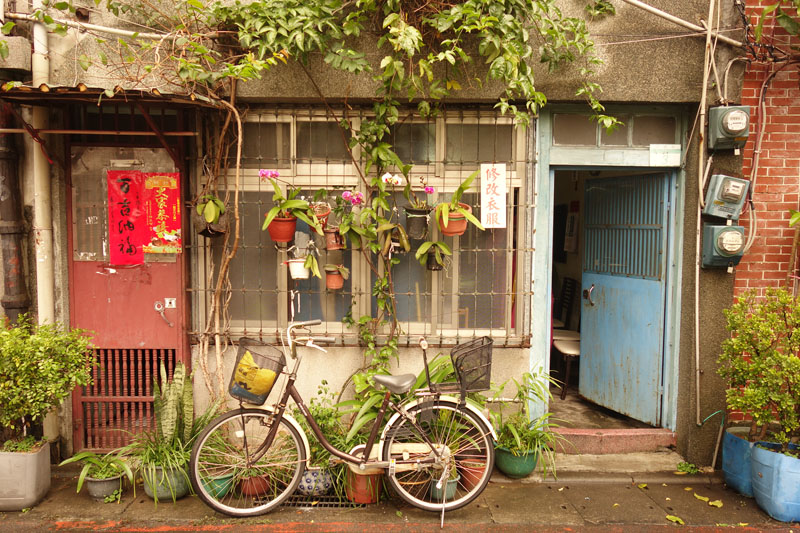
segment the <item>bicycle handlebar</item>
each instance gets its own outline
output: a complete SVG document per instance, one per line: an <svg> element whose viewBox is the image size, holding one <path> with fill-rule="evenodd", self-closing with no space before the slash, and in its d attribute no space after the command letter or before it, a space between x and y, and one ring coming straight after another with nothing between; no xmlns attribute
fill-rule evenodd
<svg viewBox="0 0 800 533"><path fill-rule="evenodd" d="M297 322L293 323L289 325L289 329L293 329L297 327L310 326L314 325L318 325L322 323L321 319L312 319L312 320Z"/></svg>

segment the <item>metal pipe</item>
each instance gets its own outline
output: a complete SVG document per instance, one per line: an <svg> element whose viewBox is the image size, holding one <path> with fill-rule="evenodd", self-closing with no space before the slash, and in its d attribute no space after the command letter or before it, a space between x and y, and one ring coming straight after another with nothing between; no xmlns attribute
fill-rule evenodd
<svg viewBox="0 0 800 533"><path fill-rule="evenodd" d="M157 133L150 131L129 131L107 130L81 130L59 129L45 129L36 131L41 134L79 135L106 135L129 136L155 136ZM186 137L193 137L198 135L198 132L162 132L163 136ZM0 134L11 133L28 133L28 130L21 128L0 128Z"/></svg>
<svg viewBox="0 0 800 533"><path fill-rule="evenodd" d="M642 2L638 0L622 0L631 5L642 9L650 13L687 28L698 32L698 36L707 34L706 30L702 27L674 16ZM744 43L728 37L717 32L712 32L712 35L720 41L736 47L742 47ZM709 22L713 15L713 11L709 11Z"/></svg>
<svg viewBox="0 0 800 533"><path fill-rule="evenodd" d="M159 40L178 37L176 34L141 33L137 32L76 21L63 19L53 19L53 23L60 24L80 30L86 31L90 30L119 36L152 40ZM35 14L19 13L5 13L6 20L7 19L28 21L41 24L40 20ZM34 12L38 9L42 9L42 4L38 1L39 7L37 7L37 1L34 0Z"/></svg>
<svg viewBox="0 0 800 533"><path fill-rule="evenodd" d="M53 225L50 169L49 162L40 148L34 144L32 153L33 165L34 199L33 204L33 226L35 247L37 294L37 314L39 323L55 323L54 287ZM49 52L47 27L41 22L35 21L33 27L32 79L35 86L43 84L49 85ZM33 108L32 126L38 130L47 129L49 120L47 107L37 106ZM45 8L43 0L33 0L33 10Z"/></svg>
<svg viewBox="0 0 800 533"><path fill-rule="evenodd" d="M30 302L27 290L22 252L22 237L24 230L21 213L21 199L17 164L18 154L13 145L13 137L8 135L0 135L0 247L2 251L4 292L0 302L8 319L14 323L18 321L19 315L27 312ZM0 116L0 123L4 125L9 123L11 119L9 112L5 110Z"/></svg>

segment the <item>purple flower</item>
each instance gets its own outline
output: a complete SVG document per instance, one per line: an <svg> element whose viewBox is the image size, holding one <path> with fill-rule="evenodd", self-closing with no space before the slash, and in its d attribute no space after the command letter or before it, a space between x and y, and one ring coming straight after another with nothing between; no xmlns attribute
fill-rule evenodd
<svg viewBox="0 0 800 533"><path fill-rule="evenodd" d="M360 205L363 203L364 198L362 193L360 192L356 192L353 196L351 200L351 204L355 206Z"/></svg>
<svg viewBox="0 0 800 533"><path fill-rule="evenodd" d="M351 191L344 191L341 196L345 201L349 201L351 200L353 196Z"/></svg>
<svg viewBox="0 0 800 533"><path fill-rule="evenodd" d="M435 191L434 187L430 186L425 186L424 190L426 194L433 194Z"/></svg>
<svg viewBox="0 0 800 533"><path fill-rule="evenodd" d="M261 179L268 178L276 178L280 175L278 171L277 170L261 169L259 171L259 176Z"/></svg>

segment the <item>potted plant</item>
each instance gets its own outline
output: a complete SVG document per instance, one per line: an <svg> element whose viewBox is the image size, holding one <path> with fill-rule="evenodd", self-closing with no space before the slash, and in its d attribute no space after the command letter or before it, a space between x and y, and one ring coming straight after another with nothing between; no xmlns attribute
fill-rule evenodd
<svg viewBox="0 0 800 533"><path fill-rule="evenodd" d="M465 179L457 188L453 194L449 202L443 202L436 205L435 212L436 218L438 221L440 230L444 236L455 236L462 235L466 230L467 222L470 222L481 230L484 229L479 220L473 215L471 206L460 202L462 195L470 186L473 181L480 171L476 170Z"/></svg>
<svg viewBox="0 0 800 533"><path fill-rule="evenodd" d="M327 264L323 267L326 273L326 288L330 290L337 290L342 288L345 280L349 278L350 272L348 268L342 265L331 264Z"/></svg>
<svg viewBox="0 0 800 533"><path fill-rule="evenodd" d="M442 270L445 261L444 256L451 256L452 252L449 246L442 241L426 241L418 248L415 254L416 259L429 270Z"/></svg>
<svg viewBox="0 0 800 533"><path fill-rule="evenodd" d="M406 215L406 232L409 238L418 240L422 240L427 236L429 216L432 206L428 204L427 197L419 197L413 189L410 180L408 180L403 190L403 195L408 203L404 208ZM422 189L426 195L434 194L435 188L428 186L424 177L420 176L419 179Z"/></svg>
<svg viewBox="0 0 800 533"><path fill-rule="evenodd" d="M458 484L461 478L458 468L450 468L448 474L448 478L444 481L443 486L439 486L440 478L433 478L430 485L431 497L437 501L448 501L454 498Z"/></svg>
<svg viewBox="0 0 800 533"><path fill-rule="evenodd" d="M154 427L135 436L130 444L123 449L123 453L135 459L143 480L145 493L157 503L161 500L169 498L174 501L188 494L191 487L186 469L195 432L193 418L193 392L191 380L187 375L185 365L181 362L176 362L172 377L168 380L163 360L160 366L160 387L158 380L154 384ZM196 426L202 428L201 423Z"/></svg>
<svg viewBox="0 0 800 533"><path fill-rule="evenodd" d="M274 189L273 200L275 204L266 214L262 229L268 231L273 241L283 243L293 240L298 217L306 223L319 234L322 235L322 229L321 224L309 202L303 199L297 199L301 189L289 186L285 195L275 179L278 175L278 171L266 171L262 169L260 173L262 177L267 176Z"/></svg>
<svg viewBox="0 0 800 533"><path fill-rule="evenodd" d="M338 496L343 493L343 465L329 466L330 453L326 450L318 440L312 437L309 441L310 454L307 460L306 469L297 488L300 493L309 496L318 496L323 495L334 489ZM334 402L335 396L330 392L327 381L323 380L318 387L317 395L309 401L308 409L325 437L331 444L340 449L344 449L346 445L344 440L345 428L341 418L341 414ZM296 419L300 421L307 435L314 436L306 420L300 415L299 410L294 408Z"/></svg>
<svg viewBox="0 0 800 533"><path fill-rule="evenodd" d="M47 441L37 442L30 434L32 425L40 424L45 415L67 398L76 387L88 385L91 381L91 369L93 362L90 337L85 331L77 329L69 330L50 324L34 325L27 316L21 316L16 326L4 321L0 324L0 409L0 433L5 444L0 452L0 511L14 511L34 506L47 492L50 485L50 450Z"/></svg>
<svg viewBox="0 0 800 533"><path fill-rule="evenodd" d="M552 430L559 427L552 418L552 413L547 412L536 418L531 419L529 408L531 402L546 402L552 399L548 386L556 383L548 374L538 371L534 373L526 372L521 381L512 380L517 388L511 402L501 400L506 383L495 389L494 398L502 407L491 414L498 438L496 445L495 464L506 475L513 478L522 478L530 474L539 463L544 476L550 470L556 475L554 447L565 439ZM509 406L509 402L521 406L518 411L508 415L504 412Z"/></svg>
<svg viewBox="0 0 800 533"><path fill-rule="evenodd" d="M344 243L342 235L339 232L339 226L332 226L328 225L323 230L325 237L325 246L327 250L339 250L344 248Z"/></svg>
<svg viewBox="0 0 800 533"><path fill-rule="evenodd" d="M791 442L800 437L800 359L797 355L800 350L800 302L783 288L768 288L762 298L754 291L745 292L725 313L728 329L733 335L723 342L718 373L728 381L726 401L729 410L742 412L751 418L749 441L755 443L752 447L736 441L734 435L727 435L723 442L723 465L729 464L731 472L725 472L726 479L738 490L745 491L749 488L737 479L742 477L740 472L732 467L732 463L746 464L747 452L751 452L750 463L750 481L753 494L758 504L772 517L784 521L800 521L800 459Z"/></svg>
<svg viewBox="0 0 800 533"><path fill-rule="evenodd" d="M132 471L124 457L120 455L119 450L110 452L106 454L98 454L89 450L84 450L61 462L60 466L78 461L82 462L83 466L79 475L77 485L77 491L79 493L85 481L90 497L99 500L107 500L111 498L118 502L123 488L123 475L132 485L134 480Z"/></svg>
<svg viewBox="0 0 800 533"><path fill-rule="evenodd" d="M199 197L195 205L195 209L192 215L192 221L198 233L206 237L217 237L223 235L227 232L229 224L227 213L224 202L212 193L208 193Z"/></svg>
<svg viewBox="0 0 800 533"><path fill-rule="evenodd" d="M290 275L292 279L308 279L311 274L321 279L317 258L314 256L317 252L313 240L310 240L307 246L301 250L295 246L290 247L287 252L293 257L286 262L289 268Z"/></svg>

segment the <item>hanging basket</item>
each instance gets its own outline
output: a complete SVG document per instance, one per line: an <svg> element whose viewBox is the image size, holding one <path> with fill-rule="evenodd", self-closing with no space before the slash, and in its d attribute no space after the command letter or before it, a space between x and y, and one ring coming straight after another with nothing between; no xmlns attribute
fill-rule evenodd
<svg viewBox="0 0 800 533"><path fill-rule="evenodd" d="M343 238L339 231L338 226L329 226L324 229L325 241L326 242L325 246L327 250L339 250L344 248Z"/></svg>
<svg viewBox="0 0 800 533"><path fill-rule="evenodd" d="M468 221L463 214L456 212L450 212L448 218L448 223L445 227L441 215L438 219L439 227L443 235L448 236L461 236L466 230ZM469 205L462 203L458 205L470 213L471 213L473 209Z"/></svg>
<svg viewBox="0 0 800 533"><path fill-rule="evenodd" d="M443 265L439 264L436 259L436 255L435 252L427 252L426 266L427 270L432 271L439 271L443 270Z"/></svg>
<svg viewBox="0 0 800 533"><path fill-rule="evenodd" d="M267 228L271 238L273 241L281 243L287 243L293 240L297 222L297 217L282 218L276 217L271 222Z"/></svg>
<svg viewBox="0 0 800 533"><path fill-rule="evenodd" d="M429 214L432 209L428 207L424 208L414 208L410 206L405 206L406 218L406 233L410 239L422 240L428 235Z"/></svg>
<svg viewBox="0 0 800 533"><path fill-rule="evenodd" d="M308 279L310 276L310 269L304 266L305 262L305 258L301 258L297 259L291 259L286 262L289 268L289 272L292 279Z"/></svg>
<svg viewBox="0 0 800 533"><path fill-rule="evenodd" d="M220 215L216 223L207 223L204 217L196 212L196 209L191 209L191 221L194 228L199 235L209 238L214 238L224 236L228 231L230 223L229 220L228 211Z"/></svg>
<svg viewBox="0 0 800 533"><path fill-rule="evenodd" d="M311 208L314 214L320 222L323 229L327 226L327 220L331 212L331 206L326 202L319 202L311 204Z"/></svg>

